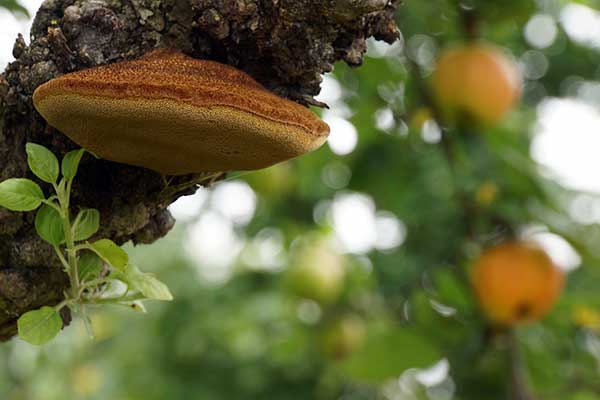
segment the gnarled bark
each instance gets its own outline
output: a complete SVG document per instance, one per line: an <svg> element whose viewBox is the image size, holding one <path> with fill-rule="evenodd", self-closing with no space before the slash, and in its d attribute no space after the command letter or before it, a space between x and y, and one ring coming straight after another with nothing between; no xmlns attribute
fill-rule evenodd
<svg viewBox="0 0 600 400"><path fill-rule="evenodd" d="M351 65L359 65L366 49L366 39L371 36L391 43L399 37L393 15L400 0L46 0L38 12L32 27L32 38L30 46L19 36L12 51L16 59L0 77L0 181L13 177L33 177L28 171L25 153L25 142L42 143L60 156L77 146L66 137L48 125L33 108L31 97L38 85L62 74L94 66L138 57L156 46L177 48L196 58L216 60L240 68L277 93L301 103L319 105L313 98L318 93L322 73L330 71L334 62L342 60ZM88 157L83 161L73 189L73 204L100 209L102 227L97 236L108 237L118 242L150 243L168 232L175 223L166 207L179 196L192 193L194 188L177 190L178 184L194 181L209 185L212 177L202 175L177 177L166 190L163 178L156 172ZM13 213L0 208L0 341L15 335L17 318L26 310L60 302L68 283L50 246L37 237L33 225L34 213Z"/></svg>

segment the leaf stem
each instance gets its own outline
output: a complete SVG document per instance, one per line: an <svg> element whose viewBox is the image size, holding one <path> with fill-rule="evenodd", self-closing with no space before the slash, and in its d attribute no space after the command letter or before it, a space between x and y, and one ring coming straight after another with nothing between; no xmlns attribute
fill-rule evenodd
<svg viewBox="0 0 600 400"><path fill-rule="evenodd" d="M55 245L54 246L55 251L65 270L68 274L69 265L68 261L65 258L59 246Z"/></svg>
<svg viewBox="0 0 600 400"><path fill-rule="evenodd" d="M104 278L99 278L85 282L80 286L80 293L84 291L86 289L92 288L103 284L108 282L110 279L107 277L102 277Z"/></svg>
<svg viewBox="0 0 600 400"><path fill-rule="evenodd" d="M42 203L54 209L60 213L61 212L61 208L53 201L51 199L53 198L49 198L49 199L42 200ZM52 197L57 198L56 196L52 196Z"/></svg>
<svg viewBox="0 0 600 400"><path fill-rule="evenodd" d="M63 228L65 236L67 257L66 262L68 266L67 273L69 277L71 286L71 299L76 300L79 298L80 292L80 284L79 279L76 253L74 239L70 217L70 212L69 208L70 200L70 192L72 184L72 180L67 180L65 188L64 180L59 186L54 185L58 198L60 206L60 212L63 223ZM60 261L64 261L64 258Z"/></svg>
<svg viewBox="0 0 600 400"><path fill-rule="evenodd" d="M54 307L57 312L60 312L61 309L73 302L73 300L71 299L66 299Z"/></svg>

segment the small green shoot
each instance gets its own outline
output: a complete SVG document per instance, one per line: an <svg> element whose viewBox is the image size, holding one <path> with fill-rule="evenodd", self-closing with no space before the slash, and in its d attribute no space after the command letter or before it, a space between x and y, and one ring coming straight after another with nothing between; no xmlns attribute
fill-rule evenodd
<svg viewBox="0 0 600 400"><path fill-rule="evenodd" d="M144 310L142 300L172 300L172 296L166 285L150 274L141 272L138 268L130 264L128 254L110 239L100 239L93 242L88 242L100 229L100 212L95 209L80 209L74 220L70 204L71 187L77 173L80 162L86 151L81 149L67 153L60 164L54 154L43 146L29 142L26 147L28 165L33 173L41 180L52 185L55 193L46 197L38 184L31 180L23 178L9 179L0 183L0 207L23 212L38 210L35 219L35 229L41 238L52 245L70 282L70 287L61 303L54 307L45 306L25 313L18 320L18 336L30 344L42 345L52 340L60 331L63 325L60 315L61 308L68 307L81 313L87 328L89 320L85 314L86 304L111 304L122 305L137 311ZM113 291L113 287L124 287L121 291Z"/></svg>

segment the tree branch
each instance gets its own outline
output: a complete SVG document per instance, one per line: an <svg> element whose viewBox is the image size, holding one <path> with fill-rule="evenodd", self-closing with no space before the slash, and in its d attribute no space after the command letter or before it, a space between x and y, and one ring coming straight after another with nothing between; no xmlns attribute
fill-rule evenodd
<svg viewBox="0 0 600 400"><path fill-rule="evenodd" d="M304 104L319 104L312 97L318 93L322 73L332 70L334 61L342 60L352 65L359 65L366 48L366 39L371 36L391 43L399 37L393 16L399 0L78 0L46 0L35 17L28 46L21 36L16 41L13 53L16 59L0 77L0 181L13 177L29 176L24 149L25 142L41 143L60 156L77 146L46 123L33 108L31 97L38 85L63 74L95 66L139 57L149 50L159 46L176 48L196 58L217 60L244 70L276 93ZM102 227L98 235L119 242L149 243L166 234L175 223L166 207L179 196L193 193L195 186L177 191L165 191L163 176L151 171L87 157L83 161L73 189L73 205L100 209ZM34 230L32 213L20 214L0 210L0 339L6 339L15 333L17 317L29 309L60 303L68 284L51 247L39 239ZM211 183L217 170L205 174L172 178L171 186L185 188L187 182ZM28 295L14 297L13 288L22 288Z"/></svg>

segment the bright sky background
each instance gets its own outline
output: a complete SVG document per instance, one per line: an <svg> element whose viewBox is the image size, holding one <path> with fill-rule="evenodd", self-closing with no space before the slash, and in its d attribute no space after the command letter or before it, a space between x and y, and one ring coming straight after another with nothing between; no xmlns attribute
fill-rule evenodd
<svg viewBox="0 0 600 400"><path fill-rule="evenodd" d="M197 261L199 279L223 283L230 275L232 262L239 257L248 267L275 270L283 267L286 256L281 232L275 227L265 229L250 241L242 236L240 229L252 219L259 201L251 187L244 182L235 180L217 185L213 191L201 189L196 195L183 198L171 206L172 213L180 220L190 222L186 246L191 257ZM354 152L360 134L349 119L353 115L344 102L344 89L335 79L325 77L319 99L328 103L332 108L324 113L324 119L331 125L331 135L328 141L329 148L339 157L324 168L323 183L340 190L336 196L317 205L314 212L316 223L333 225L339 251L361 255L373 250L388 251L400 246L408 234L400 218L384 210L378 210L373 200L368 194L343 191L352 174L344 162L344 156ZM535 159L548 168L551 174L564 185L582 190L600 193L600 110L600 84L574 80L570 93L574 95L567 99L547 99L539 106L536 133L531 150ZM570 4L560 12L558 20L548 15L535 15L524 28L522 32L533 49L519 57L525 76L531 79L542 77L548 67L544 54L537 50L550 46L556 39L559 24L573 40L600 50L600 13L582 5ZM29 20L16 18L6 11L0 9L0 65L2 69L10 61L14 40L20 31L28 41ZM578 264L577 256L562 239L543 233L537 235L556 259L566 268L572 268ZM371 41L369 57L379 57L399 52L403 48L398 44L391 46ZM378 128L385 130L393 128L394 121L390 109L381 109L373 118ZM584 199L590 212L573 215L580 221L600 220L600 205L589 199ZM433 55L433 46L419 46L423 51L415 56L427 63ZM34 14L42 1L36 0L21 0L23 4ZM409 53L411 43L429 44L425 34L408 40ZM430 139L435 142L435 132L431 131Z"/></svg>

